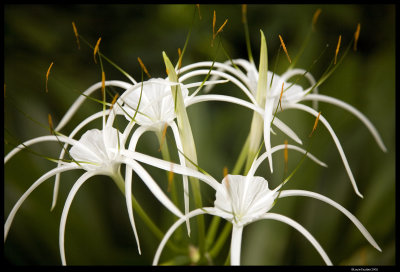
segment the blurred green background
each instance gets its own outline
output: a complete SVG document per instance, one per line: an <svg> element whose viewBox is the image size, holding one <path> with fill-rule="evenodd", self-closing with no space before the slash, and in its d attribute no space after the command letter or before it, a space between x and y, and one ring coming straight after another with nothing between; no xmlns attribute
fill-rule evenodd
<svg viewBox="0 0 400 272"><path fill-rule="evenodd" d="M326 169L306 160L285 189L300 189L318 192L340 203L360 220L382 248L382 254L371 247L354 225L339 211L319 201L302 197L284 198L272 209L297 221L313 234L336 265L395 265L395 5L247 5L248 19L253 55L258 66L260 29L266 34L270 69L275 64L280 44L278 35L282 35L291 58L295 57L309 31L313 14L320 7L322 11L313 35L296 67L307 69L328 45L326 52L310 71L318 79L333 58L339 34L342 36L341 54L352 38L358 22L362 24L357 52L350 51L338 69L319 89L320 93L340 99L354 106L366 115L378 129L388 150L383 153L362 123L343 109L321 102L319 108L337 134L364 199L360 199L354 192L338 152L327 130L320 123L314 137L310 152L329 165ZM165 51L174 63L178 58L178 48L182 49L190 26L193 22L190 40L183 61L183 65L198 61L213 60L217 47L210 47L212 35L212 14L216 11L218 27L228 18L228 22L221 34L222 43L231 58L247 58L240 5L200 5L201 21L194 5L6 5L4 12L4 56L5 96L4 105L5 139L11 144L48 134L48 130L29 120L19 109L46 126L48 112L56 125L81 91L101 80L100 67L93 62L93 50L82 43L78 51L71 23L75 22L80 34L93 44L101 37L100 51L139 81L141 73L137 57L142 59L152 77L166 77L161 51ZM71 265L123 265L150 264L159 241L152 235L140 218L136 216L143 256L138 255L123 196L109 178L95 177L82 187L72 205L67 223L66 236L67 263ZM4 246L5 260L11 264L26 265L59 265L58 233L61 212L69 190L82 171L63 173L57 207L50 213L53 179L46 182L33 193L18 212ZM218 180L222 180L223 166L232 169L248 133L252 114L249 110L225 103L213 102L191 106L188 110L198 153L198 164ZM323 261L313 247L297 231L279 222L263 221L248 225L243 232L242 264L267 265L324 265ZM4 214L5 218L17 200L38 177L54 167L53 163L27 152L22 152L5 165L4 196ZM161 229L166 231L172 223L171 214L159 204L136 177L132 191ZM290 110L278 114L306 143L315 119L307 113ZM283 153L274 155L274 173L270 174L265 162L257 173L265 177L273 188L283 180ZM61 131L66 133L87 116L101 108L94 101L87 101L70 124ZM155 134L147 133L139 143L139 151L158 156ZM34 145L35 152L56 157L59 151L57 142ZM129 81L112 66L105 63L106 78ZM243 96L230 84L216 88L215 93ZM213 206L214 193L202 184L204 206ZM165 173L146 166L162 187L166 188ZM279 75L287 69L288 62L281 51L276 71ZM289 171L295 167L301 158L300 154L289 152ZM280 144L287 138L278 130L272 141L273 145ZM48 81L49 93L45 92L46 73L50 62L54 62ZM226 250L214 263L222 264L226 257ZM226 58L220 50L217 59L223 62ZM5 144L5 155L12 149ZM100 127L98 122L91 127ZM206 216L207 223L212 217Z"/></svg>

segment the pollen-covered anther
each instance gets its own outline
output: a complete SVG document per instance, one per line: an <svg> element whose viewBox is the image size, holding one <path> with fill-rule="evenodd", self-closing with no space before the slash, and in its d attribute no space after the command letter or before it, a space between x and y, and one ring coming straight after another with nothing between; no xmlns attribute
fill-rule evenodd
<svg viewBox="0 0 400 272"><path fill-rule="evenodd" d="M178 65L178 69L180 69L182 64L182 52L180 48L178 48L178 58L179 56Z"/></svg>
<svg viewBox="0 0 400 272"><path fill-rule="evenodd" d="M105 73L106 72L102 71L102 83L101 90L102 96L102 100L105 101Z"/></svg>
<svg viewBox="0 0 400 272"><path fill-rule="evenodd" d="M52 120L51 114L48 114L48 121L50 133L53 134L54 132L54 128Z"/></svg>
<svg viewBox="0 0 400 272"><path fill-rule="evenodd" d="M282 98L284 87L283 89L284 85L284 81L282 84L281 95L280 93L279 103L281 110L282 111L283 111L282 106Z"/></svg>
<svg viewBox="0 0 400 272"><path fill-rule="evenodd" d="M282 35L278 35L282 46L284 51L287 56L289 63L291 63L291 60L287 50L284 42L281 36Z"/></svg>
<svg viewBox="0 0 400 272"><path fill-rule="evenodd" d="M242 4L242 23L246 24L247 22L247 4Z"/></svg>
<svg viewBox="0 0 400 272"><path fill-rule="evenodd" d="M72 22L72 25L73 29L76 39L78 47L78 49L80 49L80 45L79 36L75 23L76 22Z"/></svg>
<svg viewBox="0 0 400 272"><path fill-rule="evenodd" d="M339 35L338 43L337 46L335 54L334 64L336 64L337 60L337 56L339 52L341 41L341 35Z"/></svg>
<svg viewBox="0 0 400 272"><path fill-rule="evenodd" d="M312 26L314 30L315 28L315 26L319 16L322 11L321 9L317 9L313 16L312 22Z"/></svg>
<svg viewBox="0 0 400 272"><path fill-rule="evenodd" d="M287 169L288 161L288 142L286 139L284 142L285 147L284 150L284 158L285 166L285 170Z"/></svg>
<svg viewBox="0 0 400 272"><path fill-rule="evenodd" d="M142 61L140 57L138 57L138 61L141 67L148 77L151 78L151 77L146 67Z"/></svg>
<svg viewBox="0 0 400 272"><path fill-rule="evenodd" d="M223 29L227 23L228 19L225 20L223 24L219 27L219 29L215 32L216 17L216 13L214 9L213 18L213 37L212 41L211 46L213 46L213 42L216 37Z"/></svg>
<svg viewBox="0 0 400 272"><path fill-rule="evenodd" d="M320 115L321 115L321 112L319 112L314 124L312 131L309 136L310 137L311 137L315 130L316 130Z"/></svg>
<svg viewBox="0 0 400 272"><path fill-rule="evenodd" d="M53 62L52 62L49 67L46 74L46 93L48 93L48 79L50 72L51 69L53 65Z"/></svg>
<svg viewBox="0 0 400 272"><path fill-rule="evenodd" d="M112 110L114 105L116 102L119 96L119 95L120 94L116 93L111 103L110 110Z"/></svg>
<svg viewBox="0 0 400 272"><path fill-rule="evenodd" d="M100 37L97 42L94 49L94 59L95 63L97 63L96 58L96 54L97 54L99 50L99 46L101 39L101 37Z"/></svg>
<svg viewBox="0 0 400 272"><path fill-rule="evenodd" d="M356 32L354 34L354 46L353 48L355 52L357 49L357 43L359 38L360 30L360 23L358 23L357 26Z"/></svg>

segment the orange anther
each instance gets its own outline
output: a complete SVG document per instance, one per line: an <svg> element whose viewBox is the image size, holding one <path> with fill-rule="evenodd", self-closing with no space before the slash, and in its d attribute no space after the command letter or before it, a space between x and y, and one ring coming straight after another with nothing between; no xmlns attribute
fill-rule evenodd
<svg viewBox="0 0 400 272"><path fill-rule="evenodd" d="M102 85L101 89L102 93L102 98L104 102L105 99L105 73L106 72L102 71Z"/></svg>
<svg viewBox="0 0 400 272"><path fill-rule="evenodd" d="M50 132L52 135L54 131L52 119L50 114L48 114L48 120Z"/></svg>
<svg viewBox="0 0 400 272"><path fill-rule="evenodd" d="M96 60L96 54L97 54L99 50L99 45L101 40L101 36L98 40L94 49L94 59L95 63L97 63Z"/></svg>
<svg viewBox="0 0 400 272"><path fill-rule="evenodd" d="M282 35L278 35L281 42L281 44L287 56L289 63L291 63L291 60L288 53L285 45L281 36Z"/></svg>
<svg viewBox="0 0 400 272"><path fill-rule="evenodd" d="M162 139L161 137L160 147L158 151L160 152L165 139L168 126L168 125L169 124L165 123L162 133Z"/></svg>
<svg viewBox="0 0 400 272"><path fill-rule="evenodd" d="M334 64L336 64L337 60L337 56L340 48L341 39L341 35L339 35L338 43L337 46L335 54Z"/></svg>
<svg viewBox="0 0 400 272"><path fill-rule="evenodd" d="M357 49L357 43L359 38L360 30L360 23L358 23L356 31L354 34L355 41L354 42L354 46L353 48L355 52Z"/></svg>
<svg viewBox="0 0 400 272"><path fill-rule="evenodd" d="M321 113L320 111L315 121L314 126L311 133L310 133L309 137L311 137L315 130L316 130L319 119Z"/></svg>
<svg viewBox="0 0 400 272"><path fill-rule="evenodd" d="M182 53L180 48L178 48L178 57L179 55L178 69L180 69L182 64Z"/></svg>
<svg viewBox="0 0 400 272"><path fill-rule="evenodd" d="M116 93L111 103L110 110L112 109L117 100L119 96L119 95L120 94Z"/></svg>
<svg viewBox="0 0 400 272"><path fill-rule="evenodd" d="M288 142L286 139L284 142L285 145L284 154L285 170L285 171L287 170L288 160L288 149L287 144L288 146Z"/></svg>
<svg viewBox="0 0 400 272"><path fill-rule="evenodd" d="M246 4L242 4L242 23L245 23L243 24L247 23L247 6Z"/></svg>
<svg viewBox="0 0 400 272"><path fill-rule="evenodd" d="M168 173L168 186L167 191L170 192L171 190L171 188L173 180L174 175L173 168L173 164L171 164L171 169Z"/></svg>
<svg viewBox="0 0 400 272"><path fill-rule="evenodd" d="M48 77L50 73L50 71L53 65L53 62L52 62L49 67L46 74L46 93L48 93Z"/></svg>
<svg viewBox="0 0 400 272"><path fill-rule="evenodd" d="M151 78L150 74L149 74L147 69L140 58L141 57L138 57L138 61L141 67L148 77Z"/></svg>
<svg viewBox="0 0 400 272"><path fill-rule="evenodd" d="M321 9L317 9L313 16L312 23L312 24L313 30L315 26L319 16L322 11Z"/></svg>
<svg viewBox="0 0 400 272"><path fill-rule="evenodd" d="M282 84L282 88L280 96L279 103L281 110L282 111L283 111L282 106L282 101L281 103L284 87L283 89L284 85L284 81Z"/></svg>
<svg viewBox="0 0 400 272"><path fill-rule="evenodd" d="M80 49L80 45L79 36L76 26L74 22L72 22L73 30L77 41L78 49Z"/></svg>

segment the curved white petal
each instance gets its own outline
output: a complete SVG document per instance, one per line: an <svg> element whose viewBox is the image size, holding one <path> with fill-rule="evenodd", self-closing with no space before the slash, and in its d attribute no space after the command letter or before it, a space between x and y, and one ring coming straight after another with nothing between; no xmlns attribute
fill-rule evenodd
<svg viewBox="0 0 400 272"><path fill-rule="evenodd" d="M363 198L362 194L359 191L356 183L352 173L345 155L340 143L337 137L329 123L321 114L319 118L319 121L324 124L330 133L336 145L343 162L356 194ZM286 104L286 109L299 109L307 112L315 116L316 117L318 116L318 112L317 112L313 109L307 106L300 104L288 104L287 106Z"/></svg>
<svg viewBox="0 0 400 272"><path fill-rule="evenodd" d="M79 96L68 110L61 120L58 125L54 130L59 131L64 127L81 105L87 98L86 96L88 96L92 93L98 89L102 88L102 82L99 82L93 85L83 92L83 94ZM113 86L122 88L127 89L132 87L134 85L121 81L114 80L112 81L105 81L105 86Z"/></svg>
<svg viewBox="0 0 400 272"><path fill-rule="evenodd" d="M64 246L65 232L66 221L67 219L68 213L74 197L81 185L91 177L100 173L101 172L92 171L94 172L85 172L75 183L71 189L66 200L62 213L61 217L59 235L59 244L60 252L62 263L62 265L66 266L65 250Z"/></svg>
<svg viewBox="0 0 400 272"><path fill-rule="evenodd" d="M201 214L210 213L208 210L212 211L214 209L212 208L200 208L202 209L197 209L189 213L178 220L173 224L165 234L157 249L157 250L153 259L153 263L152 264L153 266L157 265L161 254L165 245L171 236L178 227L187 220L193 217Z"/></svg>
<svg viewBox="0 0 400 272"><path fill-rule="evenodd" d="M378 251L382 251L381 249L373 238L370 234L358 219L346 209L342 206L329 198L314 192L307 191L303 190L284 190L280 192L279 198L282 198L290 196L302 196L309 197L320 200L332 206L343 213L345 215L351 220L360 231L363 235L373 247L375 247Z"/></svg>
<svg viewBox="0 0 400 272"><path fill-rule="evenodd" d="M317 94L308 94L302 98L302 100L306 100L319 101L326 102L340 107L348 111L357 117L360 121L364 123L364 124L370 132L381 149L386 153L387 149L384 144L377 130L374 126L368 119L365 115L364 115L358 110L352 106L338 99L329 96Z"/></svg>
<svg viewBox="0 0 400 272"><path fill-rule="evenodd" d="M164 193L158 185L142 166L140 164L133 160L126 160L125 158L124 163L125 163L131 167L138 175L149 189L156 198L168 209L178 217L182 217L183 215L180 210L176 207Z"/></svg>
<svg viewBox="0 0 400 272"><path fill-rule="evenodd" d="M55 168L49 171L43 175L31 185L27 191L22 195L12 209L9 215L8 216L4 226L4 241L6 240L8 233L14 218L16 214L20 207L27 198L38 186L51 177L56 174L59 173L70 170L77 169L79 168L75 165L65 165L67 166L63 166Z"/></svg>
<svg viewBox="0 0 400 272"><path fill-rule="evenodd" d="M291 226L300 232L314 247L316 249L327 265L333 265L331 261L323 249L317 241L305 228L295 221L285 216L278 214L272 213L268 213L262 216L261 216L259 220L264 219L271 219L275 220L280 221Z"/></svg>

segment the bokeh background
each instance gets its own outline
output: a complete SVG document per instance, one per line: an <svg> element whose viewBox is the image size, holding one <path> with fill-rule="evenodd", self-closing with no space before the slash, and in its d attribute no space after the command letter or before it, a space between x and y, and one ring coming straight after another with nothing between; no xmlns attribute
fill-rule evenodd
<svg viewBox="0 0 400 272"><path fill-rule="evenodd" d="M354 192L338 152L327 130L320 123L313 137L311 152L329 165L326 169L306 160L287 185L286 189L300 189L318 192L342 204L360 220L382 248L382 254L371 247L353 224L339 211L319 201L302 197L281 199L273 210L295 219L313 234L336 265L395 265L395 5L248 5L248 19L253 55L258 65L261 29L266 35L270 68L275 64L279 50L279 33L284 39L292 60L299 51L310 29L313 14L318 8L322 10L312 37L296 67L307 69L327 47L324 54L312 68L311 73L318 79L333 58L338 38L342 34L341 55L352 38L357 24L362 23L357 52L350 51L340 66L318 90L322 93L340 99L356 107L368 117L379 131L387 148L387 154L381 151L368 131L359 120L341 108L320 102L319 108L337 133L364 199L359 198ZM93 51L83 43L78 51L71 23L75 22L80 34L93 44L101 37L100 51L140 82L141 73L137 57L142 59L152 77L166 77L161 51L165 51L174 63L178 58L178 47L182 49L191 25L193 29L182 65L213 59L226 60L225 54L211 46L213 10L217 15L217 26L229 20L220 36L223 46L231 58L247 58L240 5L200 5L201 18L193 5L7 5L4 9L4 72L5 94L4 107L5 139L7 143L18 143L34 137L49 134L47 129L30 120L27 116L46 126L49 112L56 124L80 93L101 79L100 66L93 61ZM140 218L136 218L143 254L139 257L126 210L124 197L109 178L95 177L82 187L73 204L67 221L66 240L67 262L72 265L123 265L150 264L159 241L150 232ZM82 171L63 173L57 207L50 213L53 179L46 182L33 193L18 212L4 246L4 255L7 262L19 265L59 265L58 231L61 212L69 190ZM252 114L248 109L214 101L191 106L188 110L198 153L199 166L221 181L224 167L232 169L248 133ZM243 237L242 264L267 265L324 265L323 261L311 245L297 231L279 222L263 221L246 226ZM19 197L40 175L53 168L55 164L28 152L22 152L5 165L4 184L4 213L5 219ZM172 224L171 214L159 205L137 177L133 193L163 231ZM309 114L292 110L277 115L289 124L306 143L315 119ZM267 178L272 187L278 186L283 176L283 154L276 154L274 174L270 174L265 163L257 173ZM69 133L80 120L100 109L100 105L88 100L72 121L62 132ZM140 151L159 157L156 137L148 132L140 142ZM56 142L34 145L35 152L56 157L60 149ZM127 80L117 69L105 62L106 79ZM239 91L229 84L217 88L214 92L242 96ZM203 185L203 201L206 206L213 205L214 193ZM289 67L286 58L280 51L276 72L281 74ZM289 170L295 168L302 155L289 151ZM146 166L165 189L165 173ZM272 138L273 145L284 143L285 136L278 131ZM50 62L54 62L48 81L49 93L45 92L46 73ZM223 264L227 253L226 248L214 263ZM8 144L4 145L6 155L12 147Z"/></svg>

